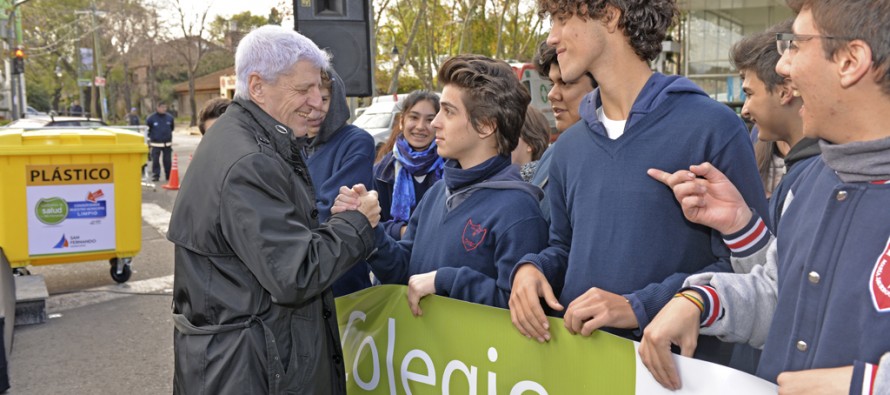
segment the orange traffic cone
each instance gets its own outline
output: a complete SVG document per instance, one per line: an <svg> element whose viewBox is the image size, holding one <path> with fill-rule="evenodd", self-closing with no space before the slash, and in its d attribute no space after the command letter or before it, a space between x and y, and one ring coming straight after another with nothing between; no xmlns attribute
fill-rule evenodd
<svg viewBox="0 0 890 395"><path fill-rule="evenodd" d="M171 173L167 184L162 186L162 188L170 190L179 190L180 188L179 178L178 171L178 163L177 156L174 152L173 156Z"/></svg>

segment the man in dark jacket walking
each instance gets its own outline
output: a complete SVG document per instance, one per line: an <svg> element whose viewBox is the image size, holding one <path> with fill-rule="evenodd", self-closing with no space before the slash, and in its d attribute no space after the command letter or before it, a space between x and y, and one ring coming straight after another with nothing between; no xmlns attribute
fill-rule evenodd
<svg viewBox="0 0 890 395"><path fill-rule="evenodd" d="M151 148L151 153L153 181L158 181L160 176L160 158L162 152L163 154L164 170L166 179L169 180L171 169L172 139L172 133L174 129L174 117L167 113L167 105L162 102L157 105L157 112L152 114L145 120L148 127L149 144Z"/></svg>
<svg viewBox="0 0 890 395"><path fill-rule="evenodd" d="M329 66L327 55L308 39L291 30L276 26L264 26L243 37L236 52L237 89L234 101L199 145L189 171L197 175L179 191L167 237L175 244L174 317L174 394L345 394L345 376L331 283L372 252L374 244L373 228L378 223L380 210L375 192L364 192L359 210L333 215L321 225L308 169L300 153L299 137L306 135L310 119L317 117L321 105L320 70Z"/></svg>

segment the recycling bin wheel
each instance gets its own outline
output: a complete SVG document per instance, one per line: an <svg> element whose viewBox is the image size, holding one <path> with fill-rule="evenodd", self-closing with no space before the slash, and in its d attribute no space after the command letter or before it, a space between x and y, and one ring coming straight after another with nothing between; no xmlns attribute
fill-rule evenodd
<svg viewBox="0 0 890 395"><path fill-rule="evenodd" d="M117 258L112 258L110 261L110 273L113 280L118 283L124 283L129 280L132 274L132 270L128 258L122 261Z"/></svg>

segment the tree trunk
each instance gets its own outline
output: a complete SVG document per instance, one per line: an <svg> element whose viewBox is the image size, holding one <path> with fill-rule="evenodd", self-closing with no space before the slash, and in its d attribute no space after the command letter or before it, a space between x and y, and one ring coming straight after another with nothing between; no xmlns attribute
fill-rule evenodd
<svg viewBox="0 0 890 395"><path fill-rule="evenodd" d="M388 91L393 94L397 94L399 73L405 64L411 52L413 46L413 42L415 38L422 19L425 14L427 6L427 0L421 0L421 5L420 9L416 15L406 44L402 52L399 61L394 68L392 80Z"/></svg>
<svg viewBox="0 0 890 395"><path fill-rule="evenodd" d="M195 71L190 67L188 72L189 84L189 99L191 120L189 126L193 127L197 125L197 113L195 95Z"/></svg>
<svg viewBox="0 0 890 395"><path fill-rule="evenodd" d="M124 76L123 89L124 102L125 106L125 110L129 115L130 108L134 107L132 104L131 91L131 82L129 70L128 65L128 61L125 56L123 63L123 72Z"/></svg>
<svg viewBox="0 0 890 395"><path fill-rule="evenodd" d="M498 20L496 50L495 55L495 59L501 59L504 53L503 48L503 39L504 25L506 17L507 9L512 1L508 0L504 0L502 11Z"/></svg>
<svg viewBox="0 0 890 395"><path fill-rule="evenodd" d="M148 94L150 98L151 108L148 112L149 113L153 112L157 107L158 101L158 97L155 91L154 59L153 55L154 53L154 44L151 44L149 57L148 80Z"/></svg>

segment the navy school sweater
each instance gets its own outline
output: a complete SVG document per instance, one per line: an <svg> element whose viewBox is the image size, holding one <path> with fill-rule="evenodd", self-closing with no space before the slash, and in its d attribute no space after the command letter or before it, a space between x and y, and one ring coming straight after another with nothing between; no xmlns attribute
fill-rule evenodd
<svg viewBox="0 0 890 395"><path fill-rule="evenodd" d="M371 189L373 180L372 174L375 151L373 137L362 129L346 123L350 114L345 95L345 87L341 79L333 70L329 69L332 79L331 105L317 136L303 148L303 152L315 192L319 223L327 222L331 215L330 210L341 186L351 187L360 183ZM371 286L369 267L365 262L359 262L337 280L332 287L335 296L342 296Z"/></svg>
<svg viewBox="0 0 890 395"><path fill-rule="evenodd" d="M598 89L584 98L581 105L582 120L568 129L554 146L547 191L551 202L550 246L538 253L526 255L521 261L534 263L546 275L564 307L592 287L623 295L629 300L642 330L678 290L687 276L700 271L719 272L731 271L729 252L717 231L687 221L671 190L647 175L647 169L654 167L671 173L707 161L720 168L738 188L747 202L759 212L767 212L767 204L756 166L753 149L743 122L727 107L711 99L687 78L653 73L632 107L624 134L616 140L609 139L602 123L596 118L596 108L601 105ZM628 337L636 337L640 332L614 331Z"/></svg>
<svg viewBox="0 0 890 395"><path fill-rule="evenodd" d="M377 253L368 261L374 273L383 283L406 284L411 275L437 271L435 281L436 294L507 309L511 289L510 274L519 258L528 252L538 251L547 245L547 225L537 204L543 192L537 187L522 180L517 169L510 165L510 157L496 156L468 171L456 167L456 161L447 161L443 180L435 184L428 192L412 214L404 237L399 242L387 235L381 225L375 229Z"/></svg>
<svg viewBox="0 0 890 395"><path fill-rule="evenodd" d="M374 153L374 144L373 137L365 131L352 125L346 125L326 143L318 148L306 161L314 184L317 206L319 210L319 222L325 222L330 216L330 209L339 193L340 186L350 187L359 183L363 184L370 189L373 184L372 176Z"/></svg>

